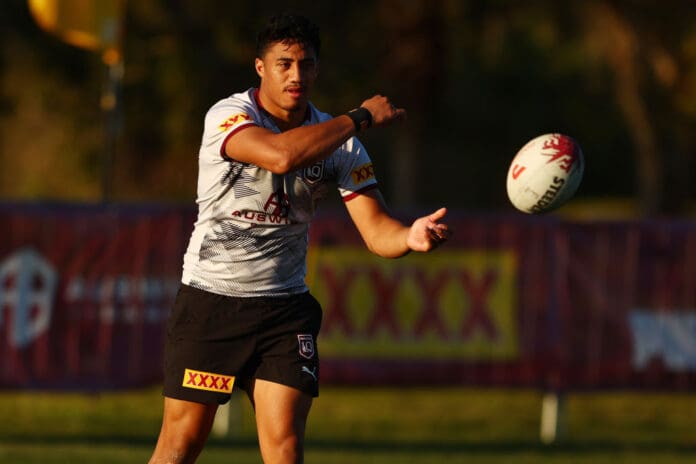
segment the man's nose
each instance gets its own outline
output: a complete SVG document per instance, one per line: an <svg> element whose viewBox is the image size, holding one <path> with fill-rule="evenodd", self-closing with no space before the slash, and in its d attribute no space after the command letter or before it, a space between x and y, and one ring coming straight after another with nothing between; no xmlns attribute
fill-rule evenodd
<svg viewBox="0 0 696 464"><path fill-rule="evenodd" d="M301 82L303 79L303 72L302 68L299 63L293 63L290 68L290 79L293 81L297 82Z"/></svg>

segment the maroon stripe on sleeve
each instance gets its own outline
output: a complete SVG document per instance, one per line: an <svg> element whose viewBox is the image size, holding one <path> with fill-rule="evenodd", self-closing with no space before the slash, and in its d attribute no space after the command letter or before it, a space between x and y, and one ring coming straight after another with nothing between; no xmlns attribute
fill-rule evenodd
<svg viewBox="0 0 696 464"><path fill-rule="evenodd" d="M374 183L356 191L349 194L344 197L343 198L343 202L347 202L368 191L374 189L378 187L378 183Z"/></svg>
<svg viewBox="0 0 696 464"><path fill-rule="evenodd" d="M226 155L225 150L226 145L230 138L242 130L254 126L258 127L258 125L252 121L250 121L231 130L229 134L225 138L221 146L220 153L221 157L225 159L230 159L230 157Z"/></svg>

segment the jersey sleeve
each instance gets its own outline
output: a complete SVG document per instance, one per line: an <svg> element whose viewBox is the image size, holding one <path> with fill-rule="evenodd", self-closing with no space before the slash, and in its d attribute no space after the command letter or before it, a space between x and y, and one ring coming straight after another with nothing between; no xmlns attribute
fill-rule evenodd
<svg viewBox="0 0 696 464"><path fill-rule="evenodd" d="M337 182L339 192L344 202L351 200L360 194L366 191L377 187L377 183L372 162L366 150L360 141L356 137L352 137L338 150L337 163Z"/></svg>
<svg viewBox="0 0 696 464"><path fill-rule="evenodd" d="M233 135L244 128L254 125L258 125L255 120L256 112L250 103L232 97L221 101L214 105L208 112L205 118L204 131L201 144L206 153L212 156L219 156L226 159L224 149L226 141Z"/></svg>

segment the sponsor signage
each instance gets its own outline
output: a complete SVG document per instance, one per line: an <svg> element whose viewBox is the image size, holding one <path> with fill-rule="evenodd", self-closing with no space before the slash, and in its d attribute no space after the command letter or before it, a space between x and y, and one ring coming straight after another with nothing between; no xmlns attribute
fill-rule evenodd
<svg viewBox="0 0 696 464"><path fill-rule="evenodd" d="M183 387L201 390L211 391L221 393L231 393L234 385L235 377L208 372L198 371L190 369L185 369L182 385Z"/></svg>
<svg viewBox="0 0 696 464"><path fill-rule="evenodd" d="M189 211L153 208L79 207L22 205L0 207L0 309L0 388L50 388L87 390L139 386L161 381L164 326L179 284L183 251L195 217Z"/></svg>
<svg viewBox="0 0 696 464"><path fill-rule="evenodd" d="M228 118L224 121L218 126L221 131L226 131L240 122L247 121L251 120L250 116L244 113L239 113L241 114L236 114Z"/></svg>
<svg viewBox="0 0 696 464"><path fill-rule="evenodd" d="M394 261L370 255L347 216L320 216L311 226L307 282L324 309L323 325L317 340L309 334L296 333L298 356L312 360L320 352L322 382L352 384L455 384L534 387L559 389L620 387L685 390L696 388L696 294L692 276L696 275L696 225L666 222L578 224L519 215L479 217L455 217L449 221L456 234L448 244L430 254L413 253ZM0 384L0 388L25 388L90 390L138 387L161 382L165 323L179 286L183 254L196 216L191 208L160 207L0 205ZM184 386L226 392L235 380L230 376L190 370L182 380ZM284 215L284 199L275 196L266 203L267 214Z"/></svg>
<svg viewBox="0 0 696 464"><path fill-rule="evenodd" d="M352 171L352 179L354 184L358 185L371 179L375 177L373 165L372 163L368 163L363 165Z"/></svg>
<svg viewBox="0 0 696 464"><path fill-rule="evenodd" d="M321 354L339 357L362 356L369 358L404 359L514 359L519 352L516 315L517 287L516 253L509 250L466 250L456 249L430 255L414 254L405 259L395 260L378 259L366 250L354 247L314 247L310 253L309 287L323 305L324 315L321 336Z"/></svg>

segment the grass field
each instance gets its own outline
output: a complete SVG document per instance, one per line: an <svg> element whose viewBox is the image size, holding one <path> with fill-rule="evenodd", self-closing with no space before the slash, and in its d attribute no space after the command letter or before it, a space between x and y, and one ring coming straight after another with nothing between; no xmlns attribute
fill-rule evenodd
<svg viewBox="0 0 696 464"><path fill-rule="evenodd" d="M601 463L662 464L696 462L696 395L675 394L597 393L567 396L565 432L562 440L550 446L539 443L540 392L531 391L446 388L438 389L354 389L325 387L314 405L308 428L306 462L326 464L447 463L497 463L536 464ZM160 425L162 402L158 387L136 391L88 395L78 394L0 392L0 464L104 463L145 463L149 457ZM253 415L246 401L237 400L232 411L234 432L231 438L212 437L199 460L200 464L261 463L255 439Z"/></svg>

